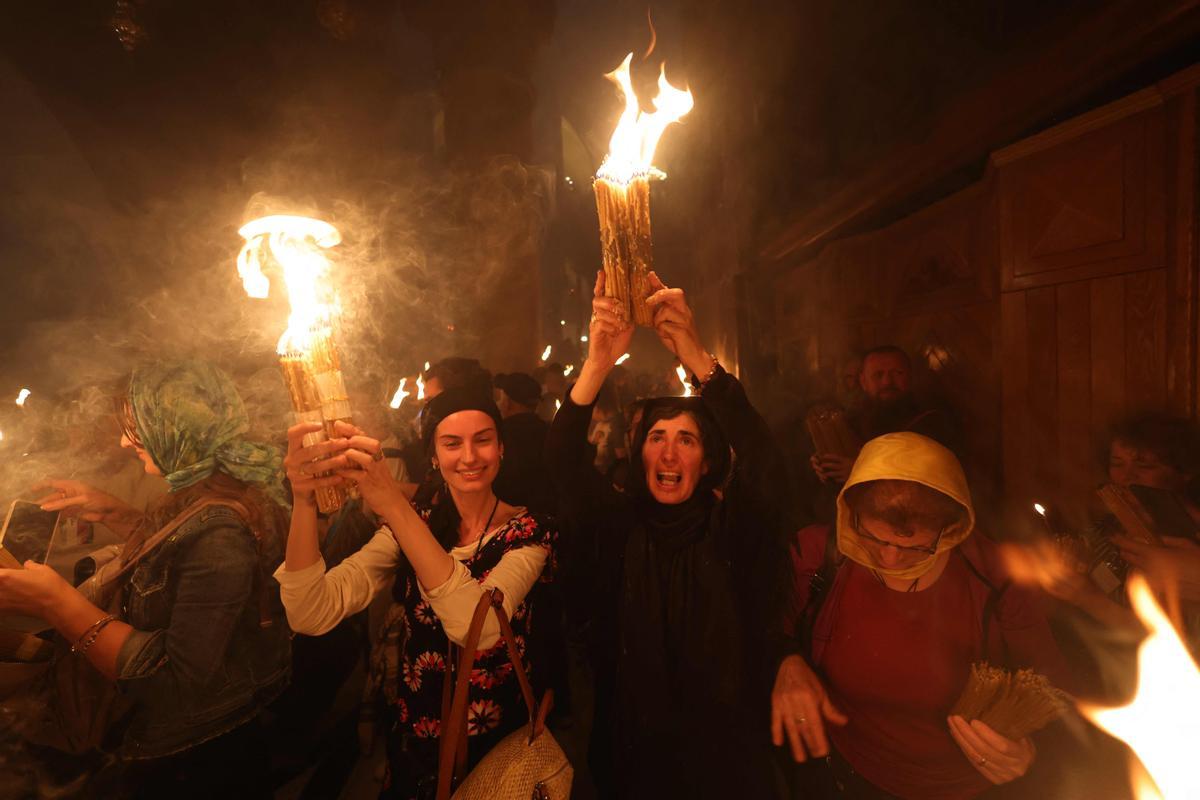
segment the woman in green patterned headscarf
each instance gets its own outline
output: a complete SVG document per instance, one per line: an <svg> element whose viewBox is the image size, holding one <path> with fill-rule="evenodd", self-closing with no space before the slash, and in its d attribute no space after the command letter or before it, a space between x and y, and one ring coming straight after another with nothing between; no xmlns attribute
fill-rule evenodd
<svg viewBox="0 0 1200 800"><path fill-rule="evenodd" d="M222 473L240 482L255 486L281 506L288 506L288 499L282 483L282 455L275 447L242 439L248 427L248 420L240 397L230 377L218 368L200 360L156 364L138 369L132 376L123 415L123 445L132 447L167 480L172 492L178 492L208 479L216 473Z"/></svg>
<svg viewBox="0 0 1200 800"><path fill-rule="evenodd" d="M243 404L229 375L200 360L146 365L133 373L121 412L122 445L134 449L150 474L162 474L171 491L145 515L95 488L73 481L46 481L41 507L101 523L127 537L119 560L102 570L116 588L115 602L98 599L104 592L79 592L50 568L29 562L23 570L0 570L0 609L42 617L100 673L116 683L133 705L121 729L121 753L130 760L126 790L133 796L271 796L268 764L257 715L287 684L290 667L289 635L271 572L281 561L287 499L281 479L281 455L275 448L243 439L248 423Z"/></svg>

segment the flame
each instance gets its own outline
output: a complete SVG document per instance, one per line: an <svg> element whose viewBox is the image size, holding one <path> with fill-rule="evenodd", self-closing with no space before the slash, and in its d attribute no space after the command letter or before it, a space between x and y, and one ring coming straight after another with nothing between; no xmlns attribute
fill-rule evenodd
<svg viewBox="0 0 1200 800"><path fill-rule="evenodd" d="M541 357L541 361L545 362L549 359L552 351L552 345L547 345L542 353Z"/></svg>
<svg viewBox="0 0 1200 800"><path fill-rule="evenodd" d="M398 409L402 406L403 400L412 394L404 389L408 378L402 378L397 389L390 402L390 408L394 409Z"/></svg>
<svg viewBox="0 0 1200 800"><path fill-rule="evenodd" d="M556 411L560 410L562 405L561 401L556 399L555 401Z"/></svg>
<svg viewBox="0 0 1200 800"><path fill-rule="evenodd" d="M1081 713L1102 729L1124 741L1137 756L1152 780L1134 781L1135 796L1140 800L1177 800L1200 797L1200 772L1194 768L1196 742L1200 741L1200 719L1194 712L1200 704L1200 670L1142 577L1134 574L1127 585L1132 606L1149 632L1138 651L1138 684L1133 699L1124 706L1109 708L1080 704Z"/></svg>
<svg viewBox="0 0 1200 800"><path fill-rule="evenodd" d="M418 391L416 400L423 401L425 398L425 383L422 375L419 375L416 380L416 384Z"/></svg>
<svg viewBox="0 0 1200 800"><path fill-rule="evenodd" d="M1046 515L1046 509L1042 504L1034 502L1033 507L1036 513L1043 517L1047 516Z"/></svg>
<svg viewBox="0 0 1200 800"><path fill-rule="evenodd" d="M693 393L691 385L687 377L687 373L685 369L682 365L677 365L675 371L683 387L683 397L690 397Z"/></svg>
<svg viewBox="0 0 1200 800"><path fill-rule="evenodd" d="M569 365L564 369L563 374L564 377L567 377L571 375L574 369L574 364Z"/></svg>
<svg viewBox="0 0 1200 800"><path fill-rule="evenodd" d="M4 439L3 431L0 431L0 441L3 441Z"/></svg>
<svg viewBox="0 0 1200 800"><path fill-rule="evenodd" d="M584 343L588 342L588 337L586 334L580 336L580 342Z"/></svg>
<svg viewBox="0 0 1200 800"><path fill-rule="evenodd" d="M642 113L631 79L630 67L633 54L629 53L617 69L605 76L617 85L623 96L625 107L610 140L609 150L596 176L617 183L627 184L639 175L666 177L652 163L657 144L667 126L678 121L694 107L694 100L690 90L681 90L669 85L665 75L665 65L661 68L658 83L658 93L652 102L654 112Z"/></svg>
<svg viewBox="0 0 1200 800"><path fill-rule="evenodd" d="M616 365L620 365L628 361L631 356L631 353L625 353L617 359L615 363Z"/></svg>
<svg viewBox="0 0 1200 800"><path fill-rule="evenodd" d="M326 282L331 263L323 251L341 242L339 230L324 221L308 217L288 215L272 215L253 220L242 227L238 232L246 241L238 257L238 272L250 297L265 298L269 295L270 281L262 268L272 260L281 268L291 308L287 329L279 340L277 351L282 354L293 351L306 351L314 330L328 329L336 318L338 310L336 297Z"/></svg>
<svg viewBox="0 0 1200 800"><path fill-rule="evenodd" d="M431 367L431 363L429 361L425 361L423 369L426 373Z"/></svg>
<svg viewBox="0 0 1200 800"><path fill-rule="evenodd" d="M26 401L31 394L31 391L27 388L21 388L15 402L18 406L24 407Z"/></svg>

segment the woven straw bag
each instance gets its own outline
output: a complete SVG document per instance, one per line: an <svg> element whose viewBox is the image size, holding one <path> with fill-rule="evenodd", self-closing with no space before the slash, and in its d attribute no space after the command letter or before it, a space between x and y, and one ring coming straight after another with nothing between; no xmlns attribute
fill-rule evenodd
<svg viewBox="0 0 1200 800"><path fill-rule="evenodd" d="M450 800L456 777L462 774L466 762L467 746L467 714L469 678L475 658L483 624L490 607L495 611L531 721L501 740L457 786L451 800L565 800L569 799L573 776L573 769L564 752L544 725L552 700L549 690L540 705L535 703L533 691L516 646L511 626L502 605L502 592L493 589L485 592L476 608L462 651L454 682L453 699L449 696L450 676L446 679L443 697L443 725L440 743L437 800Z"/></svg>

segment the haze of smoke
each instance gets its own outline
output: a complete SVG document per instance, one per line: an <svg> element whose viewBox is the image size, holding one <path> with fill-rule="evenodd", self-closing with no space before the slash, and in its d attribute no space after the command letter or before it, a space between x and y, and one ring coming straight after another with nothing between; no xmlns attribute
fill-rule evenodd
<svg viewBox="0 0 1200 800"><path fill-rule="evenodd" d="M193 357L210 360L235 375L251 419L251 436L280 441L290 411L275 360L275 343L286 324L287 301L280 281L267 301L247 298L236 273L235 259L243 240L235 232L240 223L264 213L308 213L327 220L342 230L344 243L332 252L343 310L341 348L344 367L356 406L383 404L402 375L414 375L423 361L470 350L476 342L446 328L483 310L513 257L536 247L542 228L539 174L513 161L500 161L481 173L459 173L406 160L367 185L326 202L257 194L249 203L233 189L223 196L165 203L124 221L124 239L114 248L106 231L81 231L81 242L94 232L95 249L89 255L115 301L99 302L85 313L63 320L45 320L27 327L2 373L1 388L35 388L24 412L14 407L0 416L8 456L0 467L0 497L13 497L37 477L93 474L114 458L115 435L110 446L64 429L112 431L112 403L135 365L151 360Z"/></svg>

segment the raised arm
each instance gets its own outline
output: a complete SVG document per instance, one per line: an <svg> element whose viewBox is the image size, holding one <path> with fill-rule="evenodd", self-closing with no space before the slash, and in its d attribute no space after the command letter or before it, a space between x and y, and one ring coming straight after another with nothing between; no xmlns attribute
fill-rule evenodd
<svg viewBox="0 0 1200 800"><path fill-rule="evenodd" d="M783 475L784 460L765 421L750 403L740 382L722 368L700 342L692 311L682 289L667 287L655 273L651 273L650 282L654 292L646 302L654 309L653 326L660 340L676 357L693 378L693 384L700 387L702 398L717 419L737 457L737 475L740 482L748 483L757 489L771 484L782 485L779 476Z"/></svg>
<svg viewBox="0 0 1200 800"><path fill-rule="evenodd" d="M327 632L344 619L366 608L394 571L399 558L399 549L389 535L377 535L360 550L329 572L321 555L317 526L317 511L314 496L315 488L342 484L343 478L328 473L342 463L336 458L350 446L348 440L342 439L324 442L307 447L303 446L303 436L321 430L320 424L301 423L288 430L288 452L284 463L293 493L293 509L284 564L274 573L281 586L281 596L291 628L299 633L318 635Z"/></svg>
<svg viewBox="0 0 1200 800"><path fill-rule="evenodd" d="M621 304L615 299L604 297L605 274L601 270L597 275L592 303L593 311L589 327L589 352L578 378L565 398L552 423L547 439L547 464L559 493L572 517L589 515L614 500L616 494L607 480L592 467L587 444L587 433L594 403L605 380L614 367L616 359L627 350L634 328L623 316Z"/></svg>

